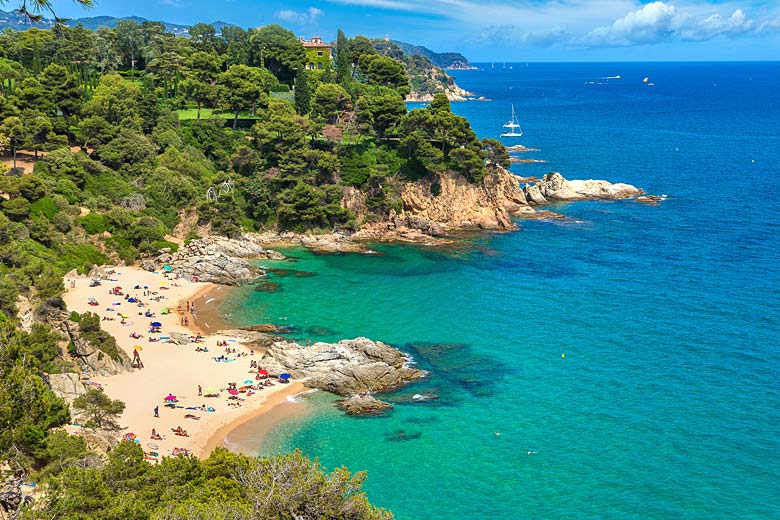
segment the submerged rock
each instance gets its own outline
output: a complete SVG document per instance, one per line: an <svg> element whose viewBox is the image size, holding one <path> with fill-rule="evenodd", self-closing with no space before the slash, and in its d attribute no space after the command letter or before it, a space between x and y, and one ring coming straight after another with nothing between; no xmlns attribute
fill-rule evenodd
<svg viewBox="0 0 780 520"><path fill-rule="evenodd" d="M281 284L268 280L262 280L255 286L254 290L258 292L274 293L281 289Z"/></svg>
<svg viewBox="0 0 780 520"><path fill-rule="evenodd" d="M349 415L362 416L370 416L379 415L393 409L393 405L389 403L379 400L368 394L357 394L348 397L337 402L335 406L344 411Z"/></svg>
<svg viewBox="0 0 780 520"><path fill-rule="evenodd" d="M316 273L298 270L289 269L281 268L269 267L264 269L265 271L279 277L311 277L316 276Z"/></svg>
<svg viewBox="0 0 780 520"><path fill-rule="evenodd" d="M241 329L246 331L255 332L259 332L269 334L288 334L292 332L292 330L289 326L279 325L271 323L267 323L263 324L260 324L243 327Z"/></svg>
<svg viewBox="0 0 780 520"><path fill-rule="evenodd" d="M408 433L403 430L395 430L397 431L386 433L385 436L386 440L393 442L414 440L419 438L422 436L422 432L418 432Z"/></svg>
<svg viewBox="0 0 780 520"><path fill-rule="evenodd" d="M272 373L289 372L295 379L303 379L308 387L321 389L338 395L345 396L367 392L383 392L397 388L407 382L423 377L427 373L407 366L408 357L394 348L380 342L374 342L364 337L332 343L317 342L310 346L302 346L295 343L282 341L276 342L269 347L262 359L263 365Z"/></svg>

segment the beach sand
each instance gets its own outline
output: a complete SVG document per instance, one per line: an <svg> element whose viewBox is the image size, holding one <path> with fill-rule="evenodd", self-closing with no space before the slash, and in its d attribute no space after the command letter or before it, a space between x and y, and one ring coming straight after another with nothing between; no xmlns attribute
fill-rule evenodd
<svg viewBox="0 0 780 520"><path fill-rule="evenodd" d="M227 382L236 382L240 387L245 380L254 380L255 374L249 371L250 361L258 356L251 349L220 333L206 334L203 343L183 345L163 342L149 342L149 324L153 321L160 321L163 337L175 332L194 335L197 329L190 313L188 327L181 324L181 318L186 312L176 313L180 301L183 310L187 301L195 302L195 312L202 318L209 313L200 310L216 285L191 282L131 267L117 267L112 275L99 286L91 288L89 277L69 278L65 280L66 292L63 296L69 311L93 312L102 317L115 317L114 321L101 321L102 328L116 338L118 345L132 358L134 346L142 347L140 355L145 368L109 377L92 376L91 381L100 384L107 395L127 403L119 422L123 429L116 434L118 438L129 432L135 433L145 451L167 456L175 448L183 448L200 457L206 457L214 447L221 444L226 434L239 425L268 411L287 397L307 390L302 383L294 381L265 388L251 396L239 394L241 407L229 406ZM216 347L217 340L225 341L245 356L228 355L232 362L216 362L213 357L225 354L225 347ZM138 297L149 305L142 307L127 302L124 297L109 294L109 290L117 286L122 287L125 294ZM204 389L215 388L221 393L219 398L198 397L198 384ZM164 398L170 393L179 398L175 409L164 406ZM174 435L171 429L180 426L189 433L188 437ZM185 409L202 405L214 408L214 412ZM156 428L163 440L151 440L151 428ZM143 296L144 289L132 289L136 286L147 286L154 294ZM148 310L156 314L152 319L139 313ZM100 305L89 306L88 298L96 298ZM210 352L196 352L196 346L207 347ZM195 414L200 420L186 419L185 414ZM139 340L129 336L132 332L143 334ZM154 407L159 405L159 418L154 417ZM120 313L127 315L126 324L121 323ZM160 315L162 308L170 309L170 314ZM159 295L165 298L158 302L150 299Z"/></svg>

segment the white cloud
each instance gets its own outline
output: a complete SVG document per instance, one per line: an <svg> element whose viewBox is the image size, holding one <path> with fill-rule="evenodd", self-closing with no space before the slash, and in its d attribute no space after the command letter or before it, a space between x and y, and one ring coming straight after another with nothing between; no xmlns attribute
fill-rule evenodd
<svg viewBox="0 0 780 520"><path fill-rule="evenodd" d="M674 5L660 1L656 1L631 12L615 20L612 24L596 27L580 39L578 43L588 46L625 46L637 44L651 44L669 41L707 41L721 36L734 37L772 31L780 29L780 17L768 18L761 20L750 19L741 8L735 9L730 16L704 11L705 8L691 9L679 9ZM705 9L713 9L714 5L710 5Z"/></svg>
<svg viewBox="0 0 780 520"><path fill-rule="evenodd" d="M311 7L305 11L301 12L286 9L278 11L274 14L275 17L285 22L294 23L312 23L316 22L317 18L323 15L324 11L313 7Z"/></svg>

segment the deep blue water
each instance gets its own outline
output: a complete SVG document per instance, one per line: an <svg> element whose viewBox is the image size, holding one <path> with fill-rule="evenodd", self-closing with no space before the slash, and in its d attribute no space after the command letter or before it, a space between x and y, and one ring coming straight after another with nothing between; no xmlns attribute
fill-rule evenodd
<svg viewBox="0 0 780 520"><path fill-rule="evenodd" d="M778 63L618 63L614 64L534 64L456 73L459 85L493 101L453 103L453 110L469 119L480 136L497 137L514 103L526 136L516 141L542 150L528 156L548 162L512 166L519 175L539 175L554 169L569 178L594 178L628 182L669 197L655 208L628 201L575 203L552 208L571 218L554 222L522 222L519 232L480 235L443 250L383 245L379 256L315 256L299 250L285 267L314 272L317 276L277 278L283 289L276 294L244 291L226 306L240 322L282 321L298 326L298 337L330 340L361 335L391 343L411 353L433 376L388 398L398 402L388 418L351 419L332 408L329 396L312 398L312 413L275 431L262 450L302 448L330 468L344 464L352 470L369 470L366 488L373 503L393 509L398 518L766 519L780 517L780 273L780 104ZM410 402L414 392L439 395L435 401Z"/></svg>

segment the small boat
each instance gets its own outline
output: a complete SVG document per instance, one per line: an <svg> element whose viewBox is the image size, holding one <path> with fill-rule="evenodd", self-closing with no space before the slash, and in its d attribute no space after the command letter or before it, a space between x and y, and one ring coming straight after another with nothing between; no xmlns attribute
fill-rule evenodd
<svg viewBox="0 0 780 520"><path fill-rule="evenodd" d="M506 129L501 135L501 137L521 137L523 134L522 130L515 112L514 104L512 104L512 110L511 119L506 123L502 127Z"/></svg>

